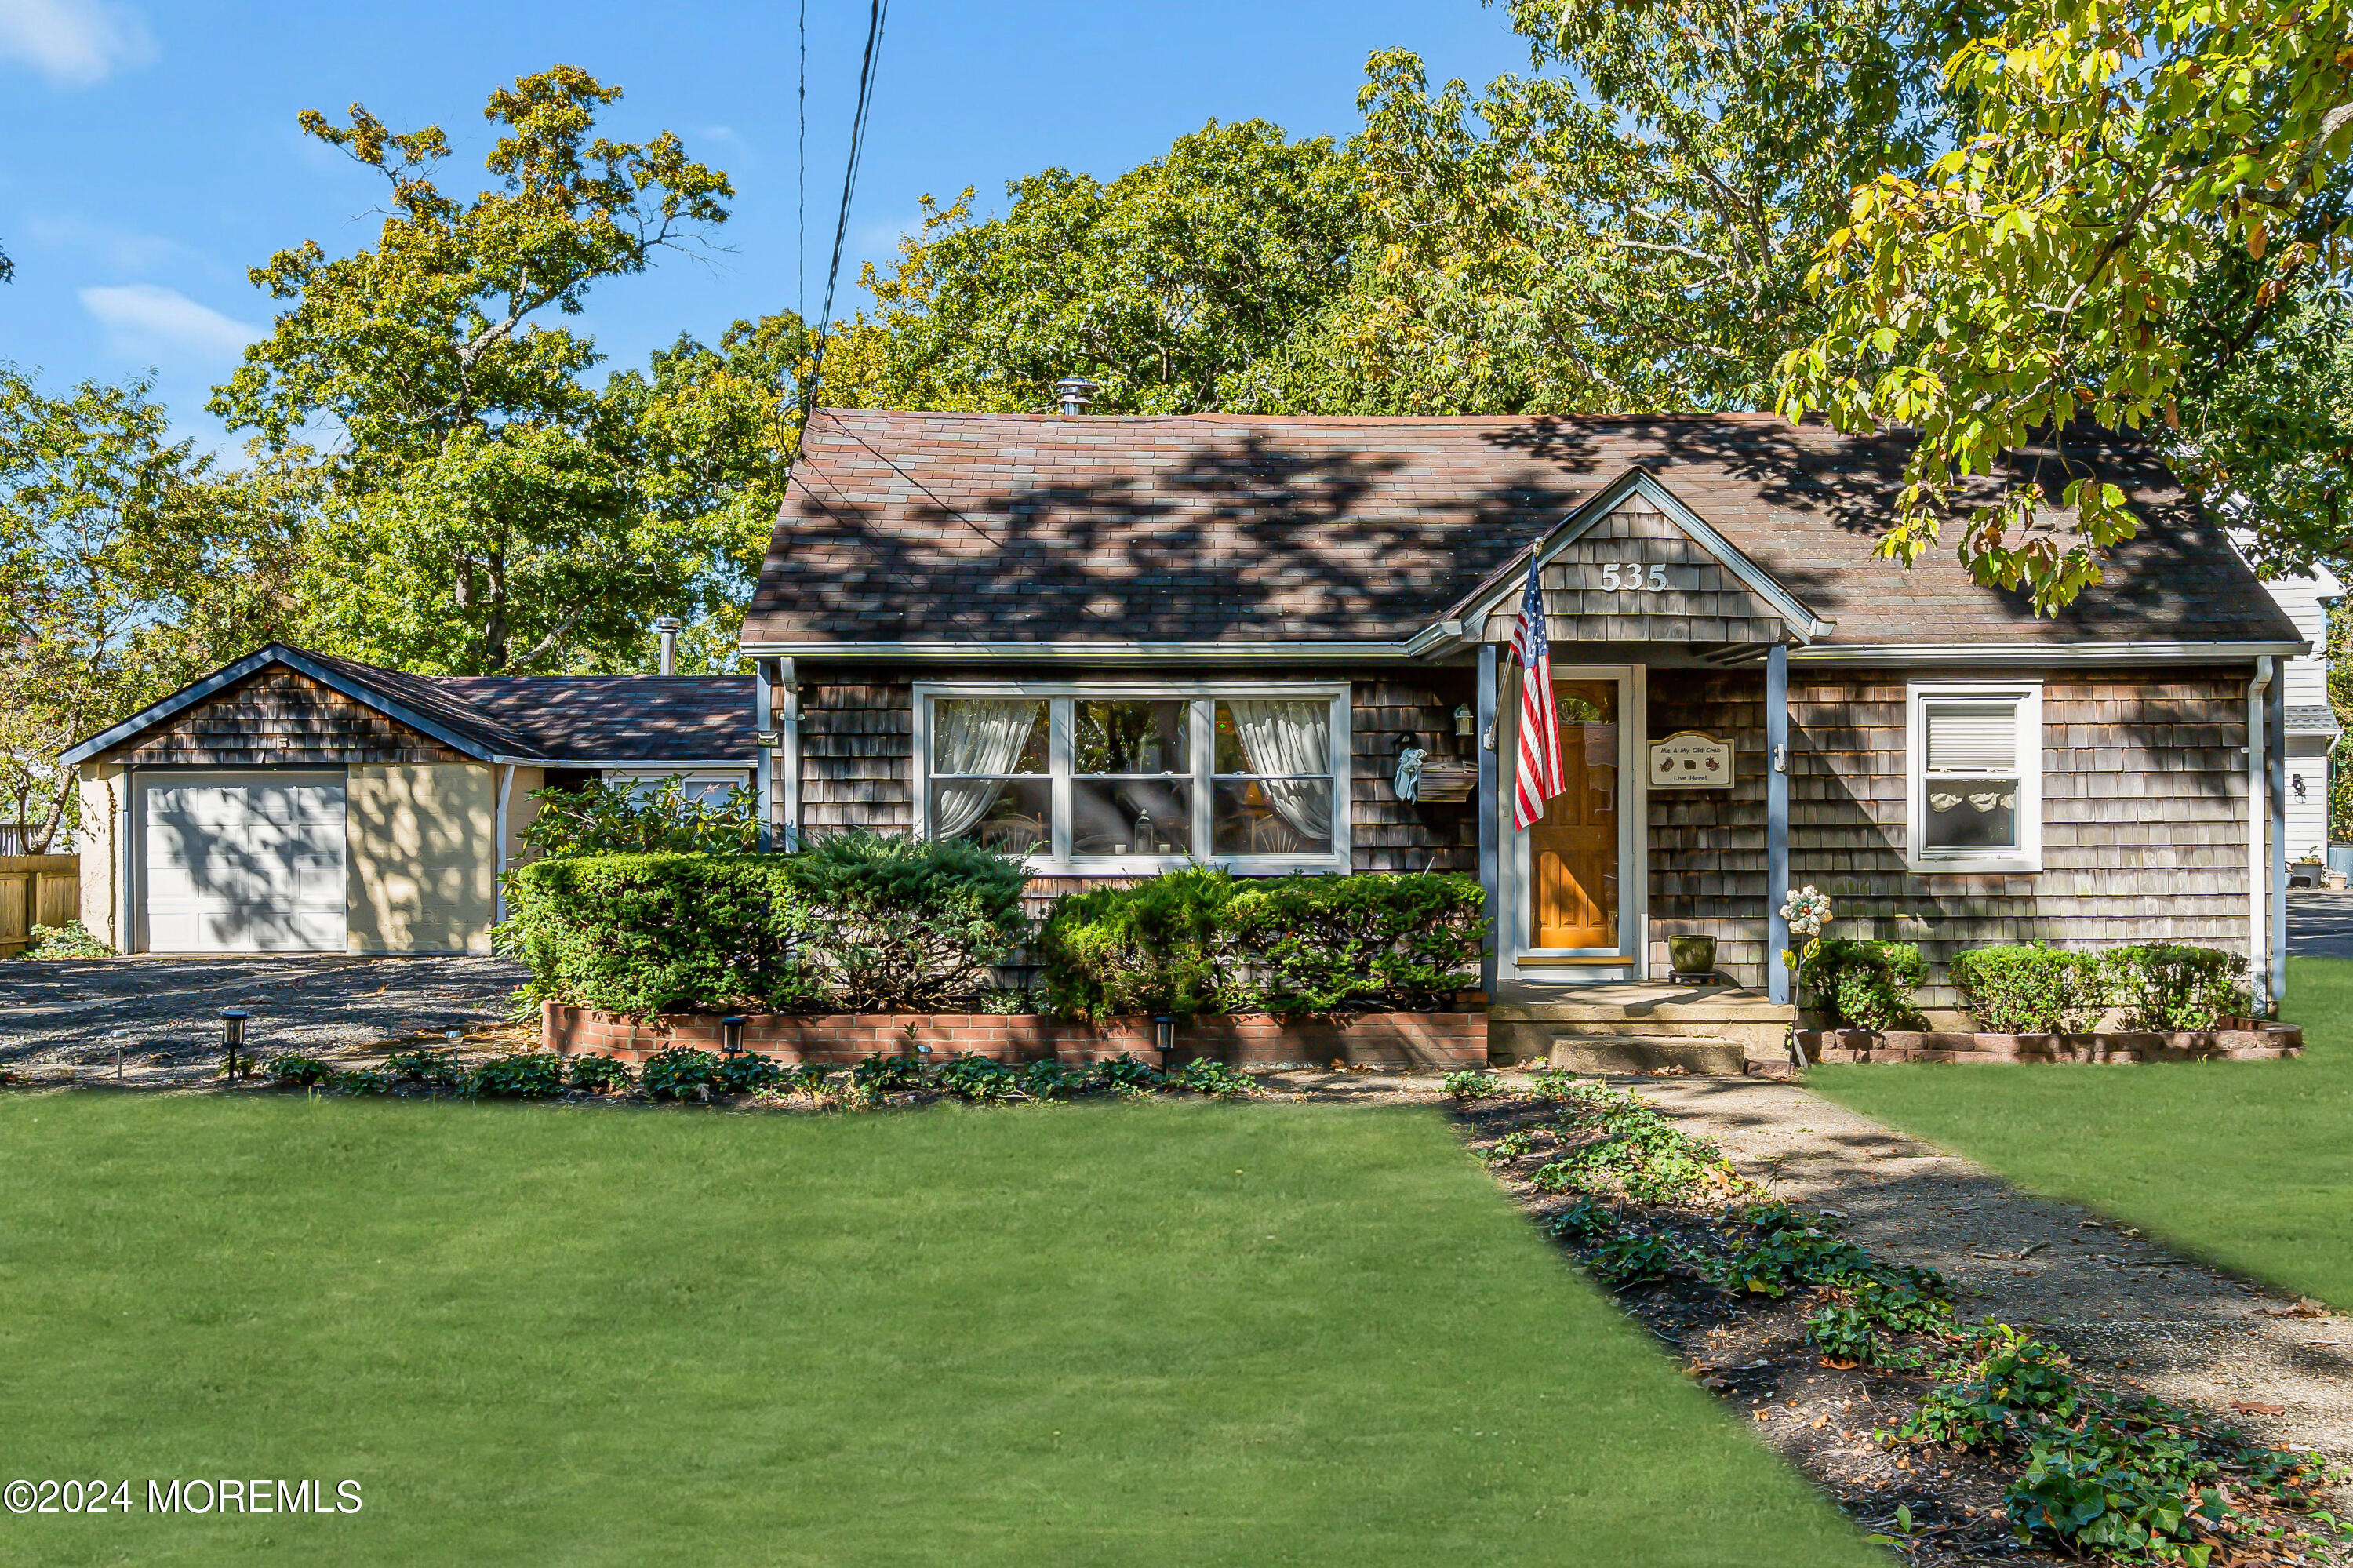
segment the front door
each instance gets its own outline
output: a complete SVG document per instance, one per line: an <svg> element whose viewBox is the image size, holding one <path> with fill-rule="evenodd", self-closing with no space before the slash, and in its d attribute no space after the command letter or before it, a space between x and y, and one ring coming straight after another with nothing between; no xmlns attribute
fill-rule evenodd
<svg viewBox="0 0 2353 1568"><path fill-rule="evenodd" d="M1530 947L1538 949L1616 949L1619 946L1620 885L1620 682L1605 679L1556 679L1555 695L1565 791L1549 801L1545 817L1528 831L1532 889Z"/></svg>
<svg viewBox="0 0 2353 1568"><path fill-rule="evenodd" d="M1529 831L1519 832L1513 820L1509 774L1504 779L1501 828L1509 849L1503 864L1509 953L1520 976L1552 980L1635 979L1641 971L1644 789L1637 765L1643 724L1643 673L1638 666L1557 668L1552 683L1565 788Z"/></svg>

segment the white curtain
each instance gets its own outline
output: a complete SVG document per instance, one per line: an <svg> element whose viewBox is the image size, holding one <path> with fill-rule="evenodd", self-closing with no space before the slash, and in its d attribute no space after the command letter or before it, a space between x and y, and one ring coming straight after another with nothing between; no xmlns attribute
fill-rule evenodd
<svg viewBox="0 0 2353 1568"><path fill-rule="evenodd" d="M1328 844L1331 833L1331 705L1325 702L1232 699L1228 704L1250 769L1258 775L1300 775L1305 778L1265 777L1260 785L1283 820L1306 838Z"/></svg>
<svg viewBox="0 0 2353 1568"><path fill-rule="evenodd" d="M1033 699L1000 700L936 700L933 711L933 768L936 774L1001 775L1019 760L1043 705ZM986 777L941 782L932 832L934 838L944 840L961 836L982 820L1002 792L1002 779Z"/></svg>

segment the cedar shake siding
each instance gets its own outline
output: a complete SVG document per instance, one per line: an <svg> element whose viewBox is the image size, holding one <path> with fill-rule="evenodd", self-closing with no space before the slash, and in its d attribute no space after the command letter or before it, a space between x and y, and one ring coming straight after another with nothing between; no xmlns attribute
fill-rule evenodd
<svg viewBox="0 0 2353 1568"><path fill-rule="evenodd" d="M107 754L106 761L141 767L169 766L227 768L315 765L455 763L468 760L459 753L289 667L273 664L137 736L135 740Z"/></svg>
<svg viewBox="0 0 2353 1568"><path fill-rule="evenodd" d="M2245 951L2248 935L2246 673L2222 668L2046 674L2042 700L2042 871L2038 874L1914 874L1904 866L1906 678L1902 671L1791 674L1792 882L1823 887L1838 903L1833 936L1913 939L1937 970L1962 948L2039 940L2075 949L2167 939ZM1957 999L1939 984L1928 1003L1955 1006Z"/></svg>
<svg viewBox="0 0 2353 1568"><path fill-rule="evenodd" d="M1761 672L1651 669L1647 677L1649 716L1645 745L1684 729L1734 741L1735 785L1725 789L1653 789L1648 792L1651 973L1663 978L1671 969L1665 938L1689 933L1717 938L1717 968L1745 985L1762 986L1771 959L1767 929L1767 775L1769 761L1765 743L1764 678Z"/></svg>
<svg viewBox="0 0 2353 1568"><path fill-rule="evenodd" d="M1638 494L1620 503L1595 525L1547 558L1540 575L1556 663L1575 662L1584 645L1637 643L1689 644L1769 643L1781 640L1787 628L1780 615L1737 579L1712 553ZM1516 632L1517 591L1507 613L1489 616L1484 640L1509 644ZM1630 588L1614 592L1600 587L1602 567L1612 563L1631 576ZM1648 567L1666 567L1672 586L1656 592L1639 588ZM1593 650L1599 662L1612 662L1605 647Z"/></svg>
<svg viewBox="0 0 2353 1568"><path fill-rule="evenodd" d="M1454 736L1453 709L1474 700L1473 675L1468 669L1409 667L1377 674L1284 670L1279 681L1349 680L1351 686L1351 841L1353 871L1477 871L1477 833L1474 801L1409 803L1396 800L1392 785L1398 737L1414 732L1432 759L1476 767L1475 738ZM805 829L812 833L860 828L894 832L910 832L913 821L913 675L879 670L828 667L806 671L800 679L801 811ZM1059 670L1025 672L1033 678L1069 681L1135 677L1135 673ZM1165 673L1165 680L1247 681L1247 676L1229 668ZM990 668L987 674L1015 680L1026 673ZM1054 878L1056 887L1079 878Z"/></svg>

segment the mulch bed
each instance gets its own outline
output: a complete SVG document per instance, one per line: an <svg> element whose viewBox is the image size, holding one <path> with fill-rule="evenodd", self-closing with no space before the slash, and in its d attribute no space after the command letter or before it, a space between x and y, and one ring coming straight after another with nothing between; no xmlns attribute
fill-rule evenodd
<svg viewBox="0 0 2353 1568"><path fill-rule="evenodd" d="M1817 1303L1804 1291L1778 1300L1738 1296L1685 1278L1676 1277L1617 1291L1617 1304L1678 1357L1694 1381L1746 1414L1756 1433L1863 1528L1897 1536L1909 1561L1933 1568L1974 1563L2063 1563L2084 1560L2019 1543L2003 1497L2019 1467L1993 1457L1937 1447L1882 1443L1873 1434L1901 1426L1936 1383L1933 1377L1834 1362L1807 1342L1804 1320ZM1534 1141L1526 1154L1488 1163L1531 1221L1551 1237L1554 1220L1586 1196L1577 1192L1544 1192L1530 1178L1564 1150L1551 1125L1558 1107L1539 1101L1508 1098L1476 1101L1457 1110L1471 1146L1483 1160L1505 1137L1525 1130ZM1613 1205L1643 1231L1700 1248L1719 1239L1715 1215L1708 1210L1620 1202ZM2213 1568L2259 1564L2344 1564L2352 1555L2266 1546L2213 1556ZM2296 1529L2310 1528L2299 1516L2282 1515L2273 1521ZM1558 1237L1556 1244L1575 1259L1574 1238ZM1909 1534L1899 1525L1899 1507L1910 1513Z"/></svg>

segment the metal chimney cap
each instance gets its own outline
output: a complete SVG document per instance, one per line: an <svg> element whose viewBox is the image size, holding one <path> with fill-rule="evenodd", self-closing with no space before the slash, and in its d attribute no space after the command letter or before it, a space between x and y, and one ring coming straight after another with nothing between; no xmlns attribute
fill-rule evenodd
<svg viewBox="0 0 2353 1568"><path fill-rule="evenodd" d="M653 627L657 631L674 632L681 629L684 624L682 619L675 616L662 616L655 619L652 623Z"/></svg>
<svg viewBox="0 0 2353 1568"><path fill-rule="evenodd" d="M1061 413L1066 416L1084 415L1100 388L1097 383L1082 376L1071 376L1060 379L1055 385Z"/></svg>

